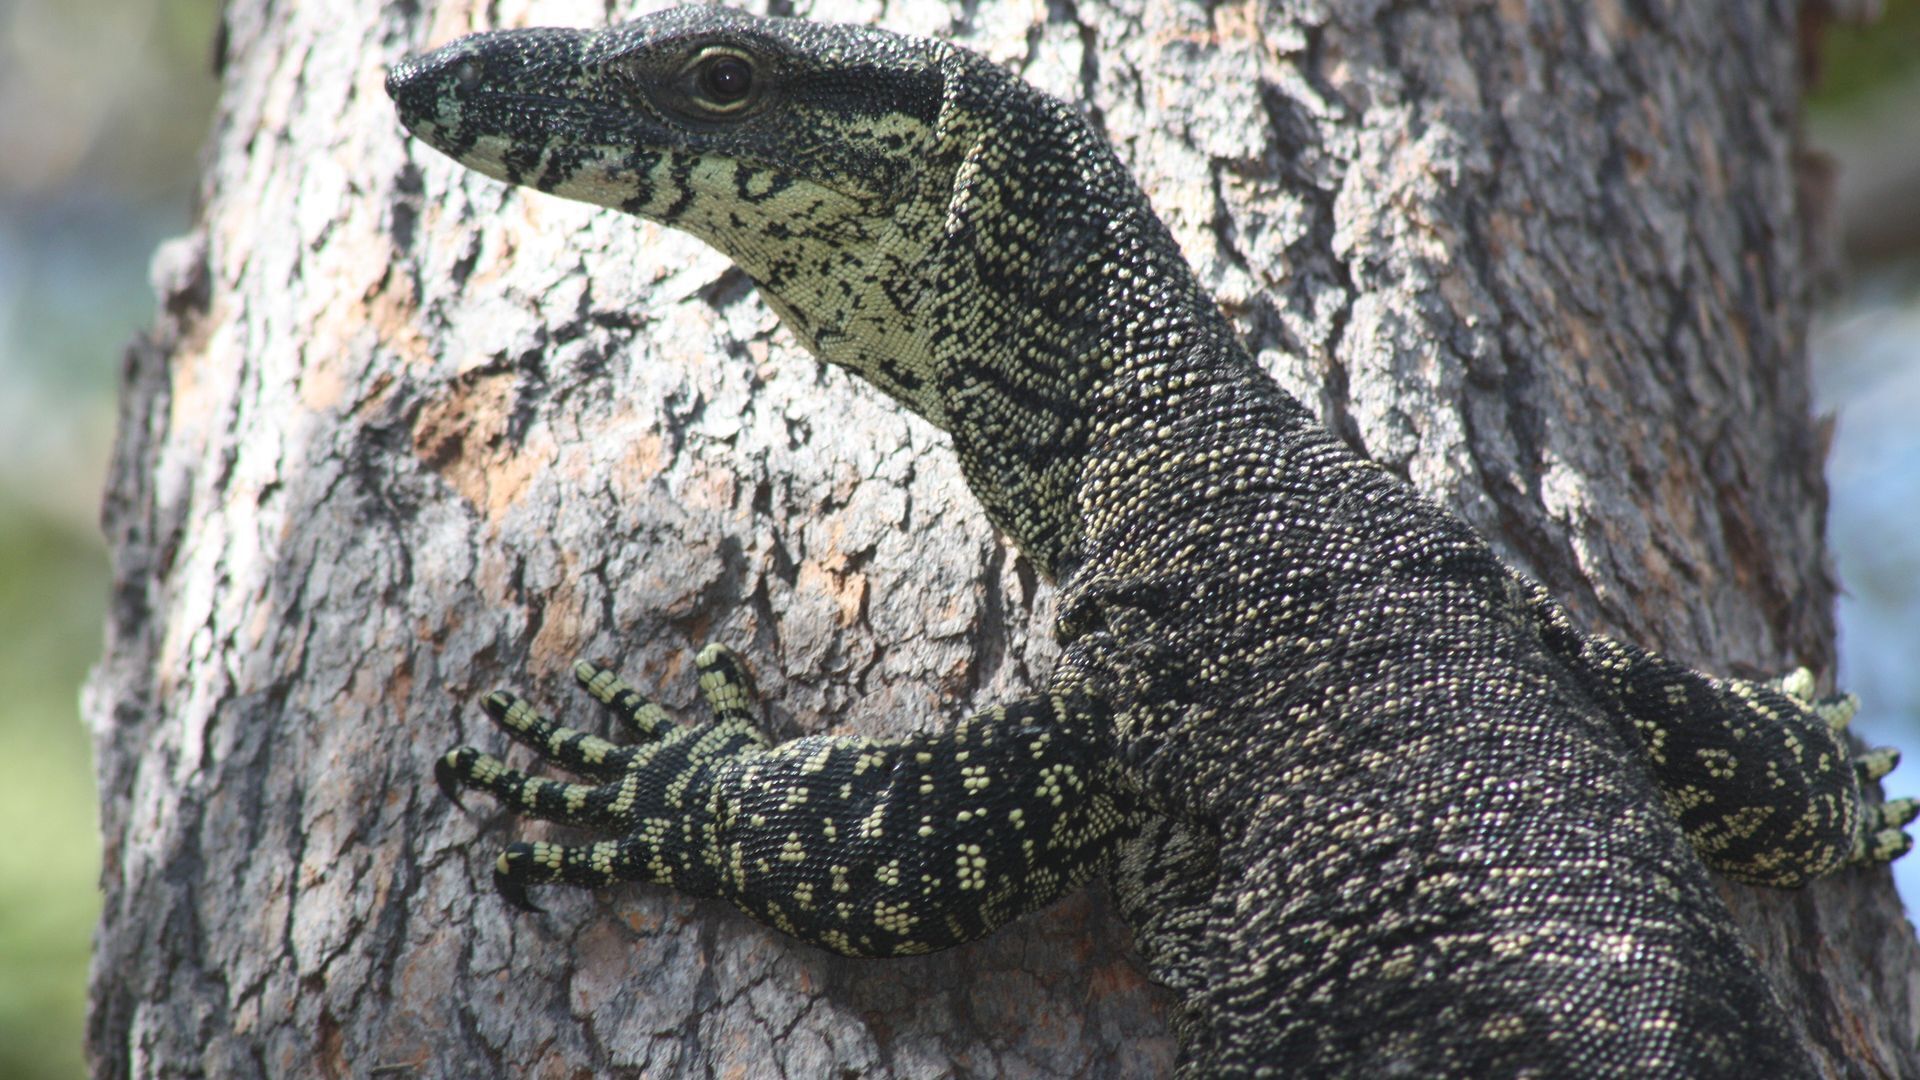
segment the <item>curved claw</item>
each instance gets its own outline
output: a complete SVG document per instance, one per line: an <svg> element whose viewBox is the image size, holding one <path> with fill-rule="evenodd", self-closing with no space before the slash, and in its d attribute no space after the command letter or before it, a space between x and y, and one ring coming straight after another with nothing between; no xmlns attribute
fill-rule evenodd
<svg viewBox="0 0 1920 1080"><path fill-rule="evenodd" d="M1775 684L1782 693L1804 704L1812 701L1815 688L1814 676L1808 668L1803 666L1796 668L1780 677Z"/></svg>
<svg viewBox="0 0 1920 1080"><path fill-rule="evenodd" d="M1892 862L1905 854L1913 847L1913 840L1899 829L1887 829L1876 832L1863 834L1854 854L1854 862L1868 864Z"/></svg>
<svg viewBox="0 0 1920 1080"><path fill-rule="evenodd" d="M1863 781L1877 781L1891 772L1900 763L1901 755L1898 749L1890 747L1882 747L1868 750L1856 757L1854 763L1856 771Z"/></svg>
<svg viewBox="0 0 1920 1080"><path fill-rule="evenodd" d="M1840 694L1827 698L1805 703L1807 708L1822 719L1834 730L1839 731L1846 730L1857 713L1860 705L1858 697L1851 694Z"/></svg>
<svg viewBox="0 0 1920 1080"><path fill-rule="evenodd" d="M543 910L529 899L525 883L514 874L514 867L520 861L530 857L531 845L517 843L508 847L497 860L493 878L494 889L508 904L521 911L537 914Z"/></svg>
<svg viewBox="0 0 1920 1080"><path fill-rule="evenodd" d="M1816 696L1816 680L1811 671L1803 666L1794 669L1774 681L1773 686L1797 705L1819 717L1835 730L1845 730L1859 709L1859 699L1851 694L1837 694L1822 698Z"/></svg>
<svg viewBox="0 0 1920 1080"><path fill-rule="evenodd" d="M1920 799L1909 798L1891 800L1868 807L1870 826L1871 831L1880 831L1889 829L1898 830L1911 823L1920 815Z"/></svg>
<svg viewBox="0 0 1920 1080"><path fill-rule="evenodd" d="M461 796L462 787L459 774L455 761L458 750L447 753L435 761L434 769L434 779L442 794L460 808L465 809Z"/></svg>

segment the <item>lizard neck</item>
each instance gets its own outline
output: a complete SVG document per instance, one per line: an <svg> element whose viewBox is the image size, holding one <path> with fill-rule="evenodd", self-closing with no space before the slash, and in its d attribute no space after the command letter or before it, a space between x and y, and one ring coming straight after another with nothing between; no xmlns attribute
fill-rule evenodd
<svg viewBox="0 0 1920 1080"><path fill-rule="evenodd" d="M1082 533L1081 486L1105 414L1126 408L1116 397L1130 397L1143 390L1148 358L1138 340L1128 340L1119 313L1139 312L1146 322L1187 323L1182 313L1141 306L1129 294L1142 275L1133 268L1108 268L1104 226L1068 226L1039 242L1065 258L1038 258L987 267L982 282L944 294L939 322L953 328L934 332L935 369L941 373L939 424L949 432L970 487L991 518L1050 577L1058 577L1077 561ZM981 260L968 254L966 271L978 274ZM1092 228L1101 229L1098 248L1089 242Z"/></svg>
<svg viewBox="0 0 1920 1080"><path fill-rule="evenodd" d="M950 433L971 488L994 520L1049 577L1063 577L1084 560L1089 526L1105 521L1099 502L1136 497L1122 486L1143 456L1169 451L1165 441L1231 400L1257 399L1276 414L1299 409L1259 371L1124 168L1100 138L1066 107L1042 98L1031 107L1054 111L1032 123L1005 123L966 145L919 318L940 383L938 423Z"/></svg>

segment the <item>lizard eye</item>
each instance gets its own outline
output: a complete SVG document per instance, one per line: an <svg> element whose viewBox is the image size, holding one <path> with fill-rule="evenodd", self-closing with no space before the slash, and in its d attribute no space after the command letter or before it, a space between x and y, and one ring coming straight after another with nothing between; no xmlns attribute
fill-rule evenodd
<svg viewBox="0 0 1920 1080"><path fill-rule="evenodd" d="M691 74L694 103L706 112L723 115L739 112L754 97L755 69L751 59L737 52L714 49L707 52L695 61Z"/></svg>

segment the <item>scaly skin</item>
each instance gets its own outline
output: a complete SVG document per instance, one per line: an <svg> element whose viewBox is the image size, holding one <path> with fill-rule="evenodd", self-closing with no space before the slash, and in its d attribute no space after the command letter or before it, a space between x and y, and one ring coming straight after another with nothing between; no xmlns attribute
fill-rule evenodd
<svg viewBox="0 0 1920 1080"><path fill-rule="evenodd" d="M963 49L879 32L686 8L603 31L535 30L477 35L395 67L387 85L408 128L429 144L489 176L638 214L696 234L736 261L809 350L854 371L946 431L985 510L1061 588L1062 659L1045 694L980 713L948 734L884 741L816 736L773 747L757 730L745 668L718 646L699 656L712 723L681 728L602 668L581 665L581 682L635 731L626 747L553 725L511 694L488 697L487 710L511 734L595 786L536 780L468 747L449 752L437 768L444 788L481 787L521 811L615 834L595 845L513 844L499 860L496 884L518 904L531 883L642 880L716 896L809 943L857 956L912 954L965 942L1106 873L1154 976L1177 991L1186 1074L1793 1076L1813 1073L1705 869L1782 886L1905 852L1913 804L1869 804L1857 778L1892 767L1880 751L1854 763L1839 732L1851 705L1817 698L1804 672L1774 686L1713 678L1575 628L1552 598L1502 565L1478 535L1333 438L1254 365L1109 147L1075 112Z"/></svg>

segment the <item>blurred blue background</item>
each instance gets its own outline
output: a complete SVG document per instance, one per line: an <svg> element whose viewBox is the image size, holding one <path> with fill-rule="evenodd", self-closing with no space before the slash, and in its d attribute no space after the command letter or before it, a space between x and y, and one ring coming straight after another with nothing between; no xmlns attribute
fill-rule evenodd
<svg viewBox="0 0 1920 1080"><path fill-rule="evenodd" d="M0 1078L82 1077L81 1039L90 933L98 911L99 846L88 742L78 717L78 687L99 651L108 572L96 515L112 425L115 376L125 344L152 316L145 266L155 242L185 229L215 91L210 61L217 0L0 0L0 208L0 776Z"/></svg>
<svg viewBox="0 0 1920 1080"><path fill-rule="evenodd" d="M1817 409L1835 415L1836 427L1827 465L1830 493L1828 540L1843 591L1838 602L1839 685L1863 699L1854 727L1871 744L1900 746L1907 762L1885 780L1888 797L1920 797L1920 0L1888 0L1883 18L1870 26L1840 29L1830 34L1809 116L1809 136L1837 163L1836 217L1845 273L1817 316L1810 344ZM1920 854L1895 862L1893 875L1910 915L1920 904Z"/></svg>
<svg viewBox="0 0 1920 1080"><path fill-rule="evenodd" d="M111 430L115 376L125 343L152 318L146 264L155 242L186 229L215 86L208 63L218 0L0 0L0 172L0 769L0 817L7 839L0 847L0 1078L75 1077L84 1073L80 1049L89 936L97 911L98 844L87 740L78 717L77 690L99 647L108 571L95 519ZM1813 347L1820 407L1840 414L1831 460L1833 551L1847 591L1841 606L1842 682L1866 699L1858 724L1870 740L1908 747L1910 764L1894 774L1893 794L1920 796L1920 0L1892 0L1880 24L1830 34L1822 86L1809 119L1812 133L1840 162L1839 210L1850 269L1817 324ZM1899 863L1897 875L1910 908L1920 898L1920 856Z"/></svg>

